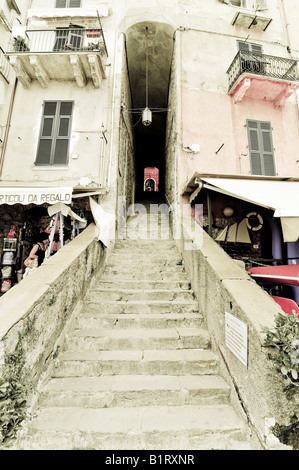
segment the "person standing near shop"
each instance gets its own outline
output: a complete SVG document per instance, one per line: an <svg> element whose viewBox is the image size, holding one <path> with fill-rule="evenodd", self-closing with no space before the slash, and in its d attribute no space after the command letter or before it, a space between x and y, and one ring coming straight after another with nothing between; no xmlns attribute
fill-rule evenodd
<svg viewBox="0 0 299 470"><path fill-rule="evenodd" d="M41 232L38 236L37 238L37 242L33 247L29 255L29 258L34 259L38 258L38 266L40 266L44 260L45 256L46 249L49 242L49 237L47 233L45 232Z"/></svg>
<svg viewBox="0 0 299 470"><path fill-rule="evenodd" d="M35 269L39 266L41 265L45 258L46 249L49 242L49 235L45 232L40 232L37 238L37 242L32 248L29 255L28 259L31 260L37 260L37 266L33 267L34 268L26 267L26 269L23 277L25 277Z"/></svg>

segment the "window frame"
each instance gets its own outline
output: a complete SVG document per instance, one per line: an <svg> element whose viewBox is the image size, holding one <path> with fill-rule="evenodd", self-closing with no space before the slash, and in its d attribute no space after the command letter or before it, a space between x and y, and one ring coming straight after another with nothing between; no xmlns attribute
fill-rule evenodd
<svg viewBox="0 0 299 470"><path fill-rule="evenodd" d="M44 166L49 167L60 166L67 166L69 162L69 151L71 134L72 124L74 109L74 100L48 100L43 102L43 110L41 118L39 138L38 143L35 161L34 164L36 166ZM65 158L63 162L59 162L55 161L56 143L60 140L67 140L67 148ZM47 141L51 141L51 146L49 158L49 162L39 162L39 156L42 141ZM68 130L67 135L59 135L61 120L66 118L70 119L69 120L68 125ZM47 103L56 103L55 114L49 115L45 114L45 109ZM62 103L71 103L71 114L60 114L61 108ZM45 125L46 119L51 119L52 116L51 135L44 135Z"/></svg>
<svg viewBox="0 0 299 470"><path fill-rule="evenodd" d="M56 0L55 7L56 8L81 8L81 4L82 0ZM73 2L75 1L79 2L79 6L71 6L71 2ZM65 6L62 6L58 3L60 2L64 2L65 4Z"/></svg>
<svg viewBox="0 0 299 470"><path fill-rule="evenodd" d="M268 9L267 0L240 0L240 5L233 4L231 0L228 0L228 2L231 6L233 6L237 8L243 8L252 11L259 11L266 10ZM259 6L259 2L263 3ZM224 1L227 3L225 0L221 0Z"/></svg>

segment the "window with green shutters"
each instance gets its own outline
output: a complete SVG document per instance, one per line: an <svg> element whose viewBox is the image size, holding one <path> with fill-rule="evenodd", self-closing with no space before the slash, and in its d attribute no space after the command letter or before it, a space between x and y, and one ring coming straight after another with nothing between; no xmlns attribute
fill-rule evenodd
<svg viewBox="0 0 299 470"><path fill-rule="evenodd" d="M81 6L81 0L56 0L56 3L55 7L58 8L80 8Z"/></svg>
<svg viewBox="0 0 299 470"><path fill-rule="evenodd" d="M252 175L276 176L276 172L275 165L271 123L269 122L261 121L247 120L247 127L248 139L250 162L250 170Z"/></svg>
<svg viewBox="0 0 299 470"><path fill-rule="evenodd" d="M69 143L71 131L71 124L73 108L73 101L46 101L44 105L41 127L39 142L35 165L64 165L68 163L68 157Z"/></svg>

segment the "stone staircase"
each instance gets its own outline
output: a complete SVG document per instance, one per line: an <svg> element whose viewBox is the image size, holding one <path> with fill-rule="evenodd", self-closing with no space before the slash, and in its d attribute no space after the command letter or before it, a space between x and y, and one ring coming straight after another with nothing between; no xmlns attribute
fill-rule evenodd
<svg viewBox="0 0 299 470"><path fill-rule="evenodd" d="M238 415L230 403L230 387L219 374L219 358L210 348L210 339L181 259L172 240L166 238L167 220L159 223L159 237L153 240L145 237L147 217L145 216L137 239L119 240L111 254L103 276L93 279L82 309L76 313L68 330L51 377L41 392L35 417L25 426L18 439L18 449L52 449L158 450L193 449L250 449L250 430L242 416Z"/></svg>

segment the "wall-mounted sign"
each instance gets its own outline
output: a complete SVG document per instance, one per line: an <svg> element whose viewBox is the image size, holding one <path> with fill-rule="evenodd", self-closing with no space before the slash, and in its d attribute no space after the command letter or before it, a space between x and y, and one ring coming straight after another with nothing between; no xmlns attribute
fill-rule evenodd
<svg viewBox="0 0 299 470"><path fill-rule="evenodd" d="M247 367L248 347L248 327L245 323L235 316L225 311L225 343L227 347L241 362L241 363Z"/></svg>
<svg viewBox="0 0 299 470"><path fill-rule="evenodd" d="M66 204L70 204L72 200L72 188L68 187L30 188L6 188L0 187L0 204L7 204L11 205L16 204L20 204L24 205L31 204L35 204L39 205L44 204L55 204L61 202Z"/></svg>

